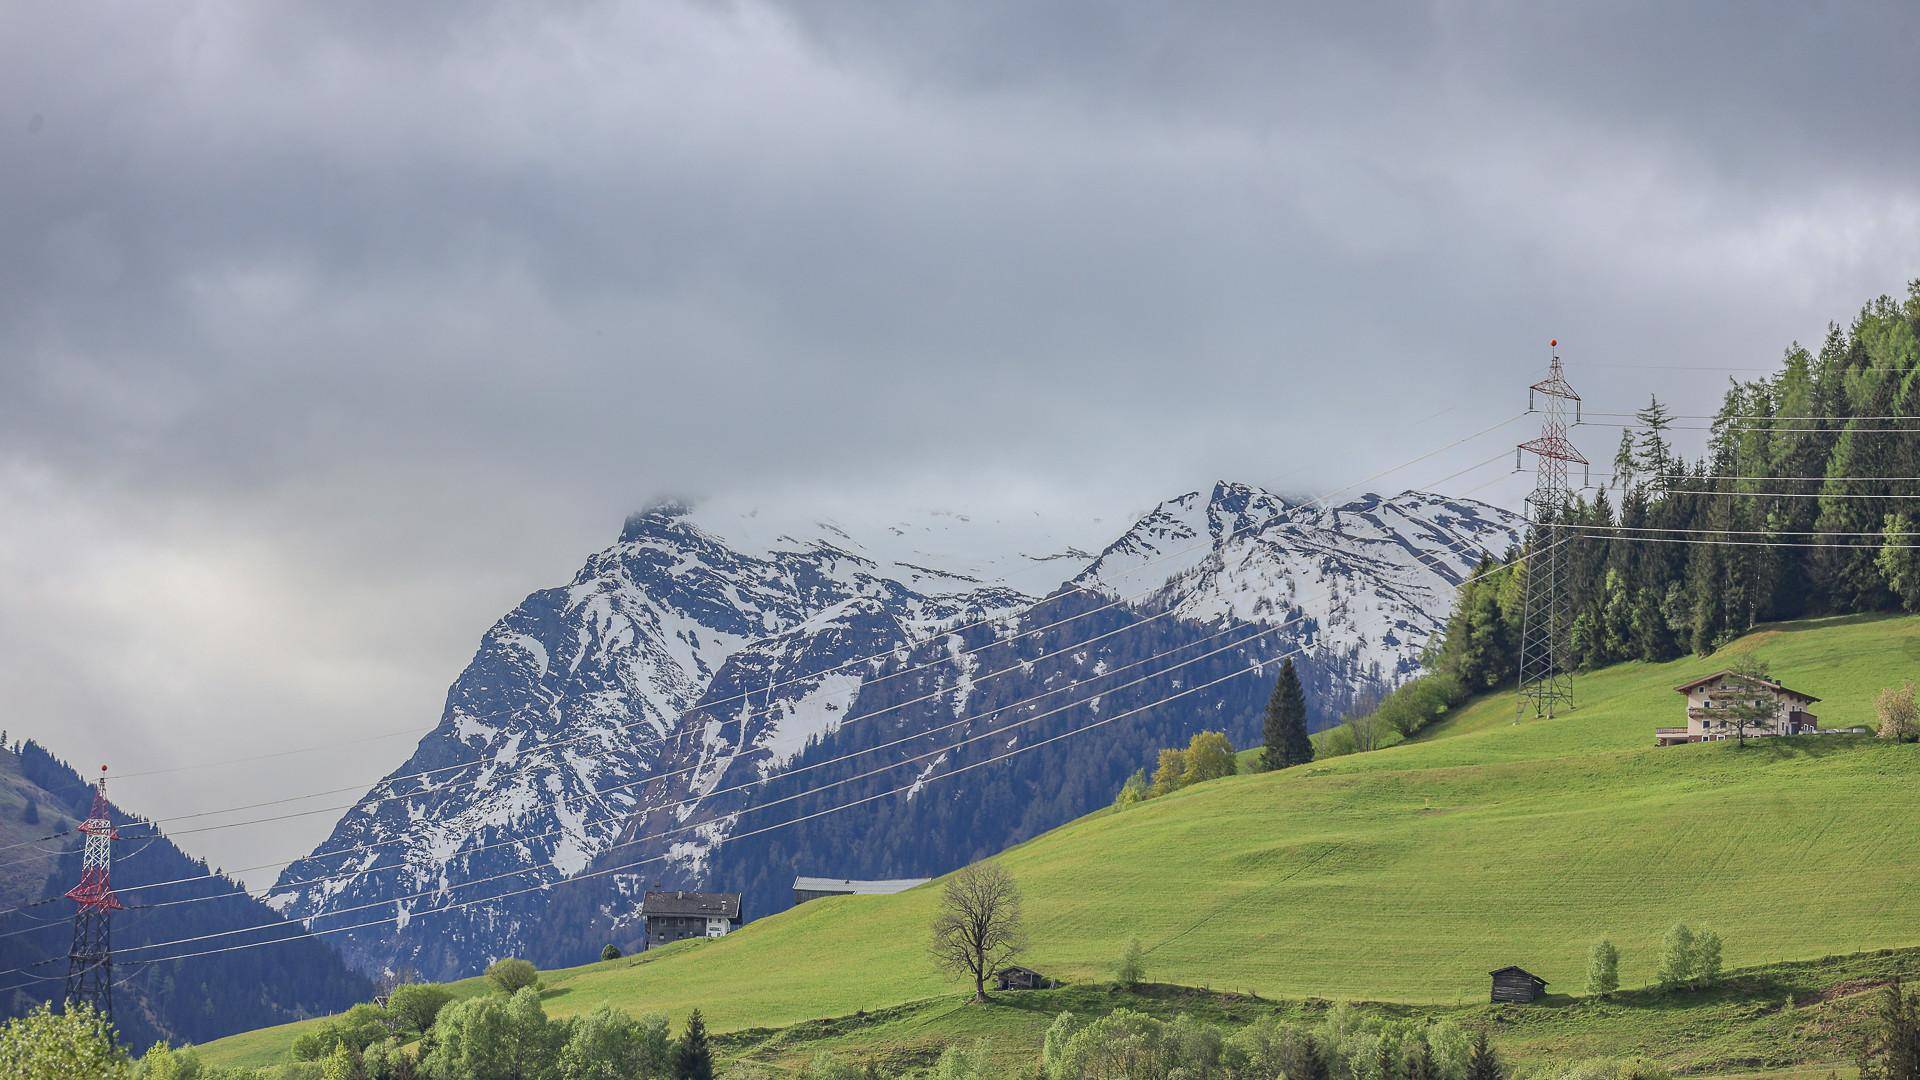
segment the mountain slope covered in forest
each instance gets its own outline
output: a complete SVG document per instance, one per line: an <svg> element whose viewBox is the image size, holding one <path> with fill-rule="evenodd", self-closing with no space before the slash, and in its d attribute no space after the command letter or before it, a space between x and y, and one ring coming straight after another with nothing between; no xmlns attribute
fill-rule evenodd
<svg viewBox="0 0 1920 1080"><path fill-rule="evenodd" d="M123 1038L136 1049L162 1038L173 1043L206 1041L236 1031L337 1011L371 994L369 981L346 968L334 952L244 892L238 883L211 873L206 863L186 855L148 824L115 808L115 820L124 834L116 849L112 880L128 908L113 915L115 1020ZM79 838L70 831L90 810L93 788L70 767L30 740L0 748L0 842L10 847L0 871L0 907L14 909L0 919L0 1019L19 1015L63 995L73 906L63 895L79 878ZM176 953L271 940L271 945L173 961L153 962ZM212 935L197 945L152 949L150 944Z"/></svg>

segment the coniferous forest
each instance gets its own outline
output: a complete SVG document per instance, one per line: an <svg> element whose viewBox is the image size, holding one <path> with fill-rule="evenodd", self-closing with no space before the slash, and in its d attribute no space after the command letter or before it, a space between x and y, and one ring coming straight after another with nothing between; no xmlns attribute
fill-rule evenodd
<svg viewBox="0 0 1920 1080"><path fill-rule="evenodd" d="M1713 415L1687 416L1654 399L1629 418L1587 414L1572 436L1596 462L1592 485L1551 521L1537 522L1525 547L1500 565L1490 560L1460 593L1446 636L1429 663L1471 694L1512 684L1527 559L1548 544L1562 544L1562 570L1570 576L1572 665L1584 671L1623 660L1666 661L1688 652L1704 654L1759 623L1830 614L1920 610L1920 362L1920 281L1914 281L1904 302L1884 296L1866 305L1846 329L1834 324L1816 352L1795 343L1776 372L1751 381L1734 380ZM1675 446L1692 430L1706 431L1705 455L1689 462ZM1594 433L1618 426L1611 462L1598 453Z"/></svg>

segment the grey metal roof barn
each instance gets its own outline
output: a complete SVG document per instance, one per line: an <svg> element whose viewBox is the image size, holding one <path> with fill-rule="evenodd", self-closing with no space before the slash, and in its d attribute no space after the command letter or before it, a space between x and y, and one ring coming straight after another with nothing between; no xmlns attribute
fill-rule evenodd
<svg viewBox="0 0 1920 1080"><path fill-rule="evenodd" d="M902 892L927 882L929 878L866 880L796 876L793 887L796 904L829 896L844 895L888 895Z"/></svg>

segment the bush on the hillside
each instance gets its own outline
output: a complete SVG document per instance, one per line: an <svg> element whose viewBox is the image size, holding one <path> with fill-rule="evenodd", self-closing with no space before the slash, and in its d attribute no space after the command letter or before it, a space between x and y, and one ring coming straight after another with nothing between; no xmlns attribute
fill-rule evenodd
<svg viewBox="0 0 1920 1080"><path fill-rule="evenodd" d="M1130 939L1128 946L1116 970L1116 980L1121 985L1132 989L1145 979L1145 953L1137 936Z"/></svg>
<svg viewBox="0 0 1920 1080"><path fill-rule="evenodd" d="M339 1046L357 1054L373 1043L387 1037L388 1012L372 1004L362 1003L354 1006L342 1015L325 1021L296 1037L292 1045L292 1053L296 1060L314 1062L328 1059Z"/></svg>
<svg viewBox="0 0 1920 1080"><path fill-rule="evenodd" d="M1055 1080L1162 1080L1178 1065L1165 1023L1151 1016L1126 1009L1119 1009L1088 1024L1073 1034L1062 1050L1058 1064L1049 1074Z"/></svg>
<svg viewBox="0 0 1920 1080"><path fill-rule="evenodd" d="M423 1062L427 1075L438 1080L488 1080L495 1077L553 1080L552 1062L566 1034L564 1025L552 1024L544 1014L536 990L525 986L512 996L488 995L457 1002L444 1009L435 1024L433 1044Z"/></svg>
<svg viewBox="0 0 1920 1080"><path fill-rule="evenodd" d="M412 1053L403 1047L399 1039L391 1038L372 1044L363 1052L361 1064L366 1080L417 1080L418 1076L415 1059Z"/></svg>
<svg viewBox="0 0 1920 1080"><path fill-rule="evenodd" d="M1879 737L1897 742L1920 741L1920 706L1916 706L1916 691L1914 683L1909 679L1900 686L1883 689L1876 697L1875 702Z"/></svg>
<svg viewBox="0 0 1920 1080"><path fill-rule="evenodd" d="M1345 724L1324 730L1316 747L1316 756L1323 759L1350 755L1358 751L1358 741L1352 728Z"/></svg>
<svg viewBox="0 0 1920 1080"><path fill-rule="evenodd" d="M1169 748L1159 750L1155 769L1150 780L1144 770L1134 773L1123 785L1114 805L1121 808L1182 789L1193 784L1236 774L1237 760L1233 746L1223 732L1206 731L1194 734L1186 748Z"/></svg>
<svg viewBox="0 0 1920 1080"><path fill-rule="evenodd" d="M1712 985L1718 981L1722 970L1722 948L1721 939L1715 931L1706 928L1696 935L1694 944L1693 985L1696 989Z"/></svg>
<svg viewBox="0 0 1920 1080"><path fill-rule="evenodd" d="M1656 976L1657 982L1663 987L1670 989L1690 985L1694 978L1695 949L1693 931L1682 922L1671 927L1663 937L1661 963Z"/></svg>
<svg viewBox="0 0 1920 1080"><path fill-rule="evenodd" d="M1714 983L1721 973L1722 947L1720 937L1710 929L1696 933L1684 924L1675 924L1663 938L1662 962L1656 979L1663 988L1701 989Z"/></svg>
<svg viewBox="0 0 1920 1080"><path fill-rule="evenodd" d="M1587 973L1587 994L1592 995L1604 995L1616 991L1619 986L1619 952L1610 941L1603 939L1594 944L1590 950Z"/></svg>
<svg viewBox="0 0 1920 1080"><path fill-rule="evenodd" d="M1236 774L1237 764L1234 748L1223 731L1203 731L1193 735L1185 752L1186 769L1182 783L1183 787Z"/></svg>
<svg viewBox="0 0 1920 1080"><path fill-rule="evenodd" d="M57 1014L43 1006L0 1027L0 1075L13 1080L70 1080L75 1077L123 1080L133 1074L131 1064L115 1045L112 1026L106 1019L85 1005Z"/></svg>
<svg viewBox="0 0 1920 1080"><path fill-rule="evenodd" d="M657 1013L638 1020L605 1004L571 1024L558 1056L558 1080L633 1080L668 1076L670 1052L667 1018Z"/></svg>
<svg viewBox="0 0 1920 1080"><path fill-rule="evenodd" d="M23 823L33 825L40 823L41 819L36 799L28 798L23 809Z"/></svg>
<svg viewBox="0 0 1920 1080"><path fill-rule="evenodd" d="M1149 798L1167 794L1179 789L1184 783L1188 771L1185 753L1182 749L1169 748L1160 750L1148 794Z"/></svg>
<svg viewBox="0 0 1920 1080"><path fill-rule="evenodd" d="M509 995L515 994L521 989L534 986L538 983L538 971L531 962L518 958L504 958L495 962L486 969L486 977L500 990Z"/></svg>
<svg viewBox="0 0 1920 1080"><path fill-rule="evenodd" d="M1084 1025L1072 1011L1064 1011L1057 1015L1048 1028L1043 1039L1042 1060L1043 1072L1049 1077L1059 1077L1066 1047L1072 1038Z"/></svg>
<svg viewBox="0 0 1920 1080"><path fill-rule="evenodd" d="M431 984L404 984L394 989L388 997L387 1012L402 1030L424 1034L432 1028L439 1014L452 999L454 995L444 987Z"/></svg>
<svg viewBox="0 0 1920 1080"><path fill-rule="evenodd" d="M1144 801L1149 797L1151 782L1145 769L1140 769L1129 776L1122 786L1115 800L1115 807L1122 809Z"/></svg>
<svg viewBox="0 0 1920 1080"><path fill-rule="evenodd" d="M360 1055L344 1045L338 1045L324 1058L319 1062L321 1080L366 1080Z"/></svg>
<svg viewBox="0 0 1920 1080"><path fill-rule="evenodd" d="M1380 721L1404 738L1409 738L1437 721L1452 708L1465 700L1467 693L1459 678L1450 672L1437 671L1409 681L1386 696L1375 711Z"/></svg>
<svg viewBox="0 0 1920 1080"><path fill-rule="evenodd" d="M1060 1013L1046 1033L1039 1072L1050 1080L1095 1080L1179 1077L1272 1080L1283 1077L1312 1077L1366 1080L1383 1076L1429 1080L1465 1080L1474 1047L1465 1034L1452 1024L1387 1019L1344 1005L1333 1008L1318 1026L1309 1027L1267 1015L1230 1034L1216 1026L1183 1014L1170 1022L1123 1009L1086 1024L1070 1013Z"/></svg>
<svg viewBox="0 0 1920 1080"><path fill-rule="evenodd" d="M622 957L622 952L615 944L607 943L601 951L600 956L601 962L610 961L618 959Z"/></svg>
<svg viewBox="0 0 1920 1080"><path fill-rule="evenodd" d="M971 1048L963 1049L957 1046L950 1046L946 1049L928 1074L928 1080L999 1080L1005 1074L996 1067L991 1058L989 1041L981 1038Z"/></svg>

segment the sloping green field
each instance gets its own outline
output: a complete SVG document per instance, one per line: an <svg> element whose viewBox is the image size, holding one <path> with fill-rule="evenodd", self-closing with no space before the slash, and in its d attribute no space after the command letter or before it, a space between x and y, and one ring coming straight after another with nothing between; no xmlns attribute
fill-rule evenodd
<svg viewBox="0 0 1920 1080"><path fill-rule="evenodd" d="M1264 995L1435 1004L1473 1003L1486 995L1488 969L1515 962L1544 975L1558 992L1579 990L1587 945L1605 935L1622 948L1625 985L1651 980L1661 933L1679 919L1721 932L1729 967L1920 944L1920 864L1914 794L1920 778L1920 748L1835 736L1655 749L1652 728L1683 722L1676 683L1727 666L1725 655L1658 665L1626 664L1575 680L1578 710L1561 719L1515 724L1511 694L1487 697L1413 743L1273 774L1229 778L1066 825L1002 856L1025 891L1034 967L1067 980L1105 980L1132 935L1145 943L1152 980ZM697 1005L717 1030L779 1026L950 993L957 987L934 971L923 949L938 884L897 896L823 899L757 922L724 939L550 975L549 1011L565 1015L607 1003L680 1017ZM1819 696L1822 726L1872 723L1872 695L1920 669L1920 619L1852 619L1774 627L1741 640L1730 651L1758 650L1779 680ZM286 1028L215 1043L216 1059L265 1061L288 1045Z"/></svg>

